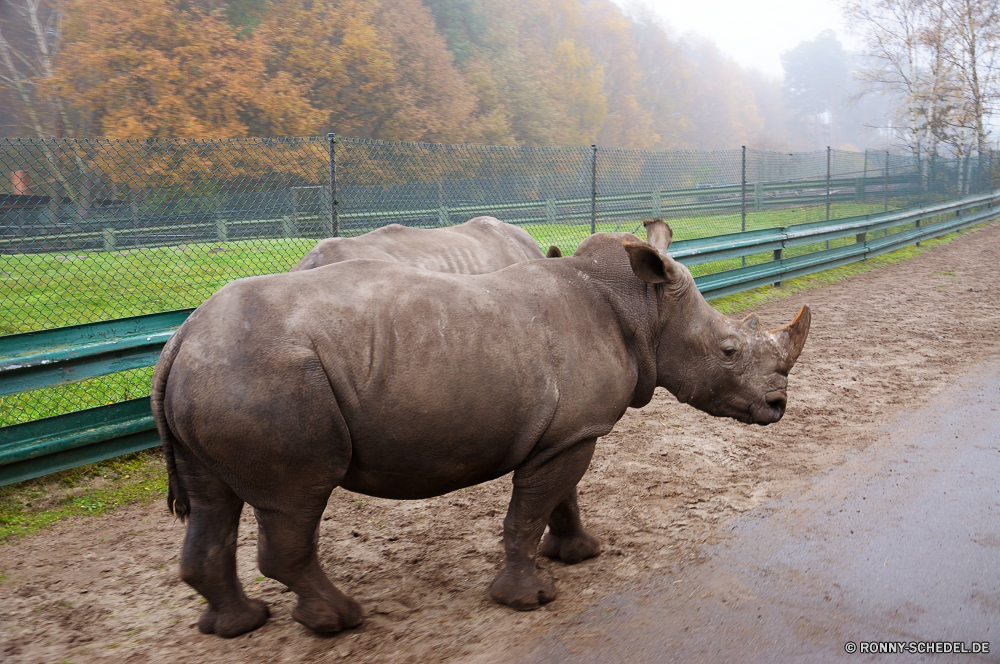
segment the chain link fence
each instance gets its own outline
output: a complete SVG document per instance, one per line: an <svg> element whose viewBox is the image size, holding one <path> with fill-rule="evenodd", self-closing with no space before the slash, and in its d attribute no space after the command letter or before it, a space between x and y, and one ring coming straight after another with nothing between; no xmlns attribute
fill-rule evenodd
<svg viewBox="0 0 1000 664"><path fill-rule="evenodd" d="M239 277L287 271L322 237L358 235L390 223L429 228L455 224L486 214L527 229L544 249L553 244L569 255L590 232L624 231L642 234L642 218L664 218L680 240L871 213L984 191L1000 178L992 153L960 160L918 159L880 152L775 153L741 149L715 152L626 150L591 147L542 148L421 144L330 137L322 138L190 140L0 139L0 336L196 306L222 286ZM149 370L143 368L66 386L0 398L0 426L149 394Z"/></svg>

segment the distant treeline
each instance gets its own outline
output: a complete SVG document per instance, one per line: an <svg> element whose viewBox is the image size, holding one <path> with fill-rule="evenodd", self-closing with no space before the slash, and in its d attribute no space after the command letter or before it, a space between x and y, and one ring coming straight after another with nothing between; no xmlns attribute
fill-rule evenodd
<svg viewBox="0 0 1000 664"><path fill-rule="evenodd" d="M746 145L768 149L806 149L861 141L822 129L819 109L797 115L779 81L742 68L708 42L676 38L642 10L627 15L609 0L234 0L230 3L203 0L7 0L7 16L0 16L7 39L0 39L0 82L5 81L4 107L11 109L23 136L196 137L312 135L333 131L349 136L414 141L531 145L577 145L595 142L605 146L674 149L718 149Z"/></svg>

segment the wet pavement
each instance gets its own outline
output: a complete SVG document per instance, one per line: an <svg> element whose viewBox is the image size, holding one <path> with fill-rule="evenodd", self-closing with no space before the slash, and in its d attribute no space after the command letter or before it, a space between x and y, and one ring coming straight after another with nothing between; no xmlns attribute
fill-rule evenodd
<svg viewBox="0 0 1000 664"><path fill-rule="evenodd" d="M869 662L873 661L1000 662L1000 410L1000 363L990 362L975 374L959 379L921 409L905 412L880 433L878 442L814 481L809 490L782 498L732 521L727 543L705 548L704 562L654 580L636 590L611 596L584 616L576 627L541 640L520 662ZM965 650L983 647L973 643L989 642L989 654L947 654L958 641ZM891 649L903 647L903 654L863 654L871 647ZM940 652L922 655L929 647Z"/></svg>

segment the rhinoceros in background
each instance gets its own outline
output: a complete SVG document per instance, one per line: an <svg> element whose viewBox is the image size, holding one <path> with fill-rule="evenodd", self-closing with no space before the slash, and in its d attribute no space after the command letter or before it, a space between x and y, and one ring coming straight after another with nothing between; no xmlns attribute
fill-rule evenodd
<svg viewBox="0 0 1000 664"><path fill-rule="evenodd" d="M352 259L367 258L403 263L438 272L469 274L480 274L495 271L516 263L544 257L537 244L530 234L518 227L483 215L456 226L431 229L422 229L390 224L360 236L322 239L292 268L292 272L307 270ZM551 246L547 257L561 257L558 247Z"/></svg>
<svg viewBox="0 0 1000 664"><path fill-rule="evenodd" d="M254 507L258 525L258 562L262 573L287 585L299 598L292 617L316 632L332 633L361 623L361 606L331 585L317 558L318 525L332 490L338 486L367 495L396 499L424 499L513 473L513 493L503 529L506 564L489 589L495 600L518 609L532 609L555 598L554 585L535 570L539 541L548 524L540 552L572 564L600 553L600 544L582 527L575 488L587 468L598 438L609 433L628 407L643 407L660 385L686 403L712 414L763 425L778 421L785 411L787 376L802 349L811 319L805 306L790 325L770 331L759 329L755 316L740 321L718 314L700 295L688 270L667 255L671 234L665 223L647 222L648 244L632 235L599 233L586 239L571 258L524 262L484 275L443 274L380 261L355 260L302 272L239 279L222 288L188 318L166 345L154 372L151 401L169 472L169 508L189 524L181 558L181 577L209 600L199 623L200 631L231 637L260 627L270 615L264 602L245 596L236 573L237 528L244 501Z"/></svg>

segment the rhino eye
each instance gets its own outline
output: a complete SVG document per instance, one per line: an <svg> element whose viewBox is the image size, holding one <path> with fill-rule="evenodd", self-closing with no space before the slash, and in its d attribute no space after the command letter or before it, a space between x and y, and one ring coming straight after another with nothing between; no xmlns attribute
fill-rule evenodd
<svg viewBox="0 0 1000 664"><path fill-rule="evenodd" d="M734 346L728 346L723 347L723 354L728 358L732 358L736 354L737 350Z"/></svg>

